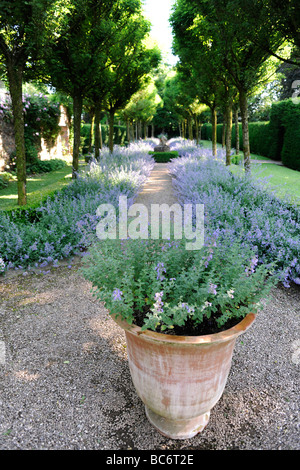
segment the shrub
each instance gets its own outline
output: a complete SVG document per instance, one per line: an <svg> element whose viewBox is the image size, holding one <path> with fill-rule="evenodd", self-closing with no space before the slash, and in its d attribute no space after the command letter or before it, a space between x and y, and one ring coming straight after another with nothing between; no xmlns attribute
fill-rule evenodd
<svg viewBox="0 0 300 470"><path fill-rule="evenodd" d="M8 269L22 269L30 267L44 267L59 260L85 251L96 235L95 228L99 220L96 211L100 204L109 202L117 207L119 203L119 195L125 195L131 203L155 164L152 158L148 153L151 146L134 145L127 148L116 148L112 154L104 149L100 163L92 163L88 172L80 174L78 179L74 180L67 186L44 199L42 203L27 209L19 209L12 211L0 212L0 256Z"/></svg>
<svg viewBox="0 0 300 470"><path fill-rule="evenodd" d="M43 197L41 201L30 205L29 207L19 207L12 209L2 211L2 213L8 216L11 220L13 222L17 224L31 224L39 221L41 217L42 213L40 208L46 204L49 199L53 201L55 197L59 192L64 190L55 190L47 194L47 196Z"/></svg>
<svg viewBox="0 0 300 470"><path fill-rule="evenodd" d="M26 165L26 170L27 174L37 174L50 172L58 170L64 168L67 164L65 161L60 159L44 160L35 159L34 161Z"/></svg>
<svg viewBox="0 0 300 470"><path fill-rule="evenodd" d="M50 100L50 98L42 93L35 93L30 96L27 92L23 97L23 101L24 121L25 125L24 129L25 149L26 159L27 163L31 163L36 162L38 156L38 152L41 146L41 138L43 137L47 144L51 146L54 142L60 130L59 123L60 113L59 104ZM0 114L6 121L13 122L13 118L10 103L0 104ZM16 164L16 155L14 151L10 156L10 165L13 170Z"/></svg>
<svg viewBox="0 0 300 470"><path fill-rule="evenodd" d="M250 146L251 152L260 155L265 156L269 156L270 150L270 141L269 122L249 122L249 134ZM212 128L211 124L204 124L202 127L202 138L205 140L211 140L212 134ZM217 124L217 142L222 144L222 130L223 124ZM236 148L236 139L235 124L233 124L232 129L232 140L231 142L232 148ZM239 122L239 143L240 149L243 149L243 141L242 126Z"/></svg>
<svg viewBox="0 0 300 470"><path fill-rule="evenodd" d="M40 143L40 137L42 136L49 144L55 140L59 132L59 119L60 117L59 104L54 102L50 101L48 97L42 93L35 93L31 95L27 94L23 97L25 128L25 135L31 138L31 136L38 147Z"/></svg>
<svg viewBox="0 0 300 470"><path fill-rule="evenodd" d="M252 153L263 156L268 156L269 151L270 141L269 122L250 122L249 125L249 130L250 148Z"/></svg>
<svg viewBox="0 0 300 470"><path fill-rule="evenodd" d="M8 186L11 175L9 173L5 172L4 172L0 174L0 189L2 189Z"/></svg>
<svg viewBox="0 0 300 470"><path fill-rule="evenodd" d="M91 123L86 123L81 126L81 150L83 154L89 153L88 152L90 144L91 127ZM114 125L114 145L125 145L127 142L127 130L126 126ZM105 124L101 124L102 140L104 146L108 146L109 132L109 126Z"/></svg>
<svg viewBox="0 0 300 470"><path fill-rule="evenodd" d="M240 155L232 155L231 158L231 163L237 165L241 164L242 160L243 162L243 157Z"/></svg>
<svg viewBox="0 0 300 470"><path fill-rule="evenodd" d="M293 100L288 100L288 104L285 108L285 111L282 117L282 122L284 129L284 136L282 149L281 154L281 159L284 165L292 169L296 170L300 170L300 99L297 105Z"/></svg>
<svg viewBox="0 0 300 470"><path fill-rule="evenodd" d="M167 330L177 335L197 335L213 333L230 327L251 312L255 313L259 306L259 301L269 291L275 280L270 274L272 267L258 266L255 254L252 249L241 248L238 238L233 245L231 240L218 245L212 240L199 250L186 250L185 240L171 240L167 242L160 240L108 240L104 243L97 241L90 250L86 260L87 266L83 271L85 276L94 286L94 294L105 303L111 314L119 315L130 324L133 322L144 329L150 329L160 332Z"/></svg>
<svg viewBox="0 0 300 470"><path fill-rule="evenodd" d="M290 281L300 284L300 208L280 199L271 192L265 190L265 179L255 180L248 175L234 175L224 166L224 162L212 159L210 154L206 159L203 151L199 150L197 156L195 152L193 156L174 160L169 165L170 172L176 177L174 180L179 199L182 203L199 204L204 204L206 216L205 221L205 230L208 237L213 235L217 238L225 236L231 236L233 241L237 238L242 238L246 246L252 247L257 251L259 263L277 262L276 270L278 277L287 287Z"/></svg>
<svg viewBox="0 0 300 470"><path fill-rule="evenodd" d="M170 161L171 159L176 158L179 156L178 151L158 152L150 151L149 154L152 155L156 163L165 163Z"/></svg>

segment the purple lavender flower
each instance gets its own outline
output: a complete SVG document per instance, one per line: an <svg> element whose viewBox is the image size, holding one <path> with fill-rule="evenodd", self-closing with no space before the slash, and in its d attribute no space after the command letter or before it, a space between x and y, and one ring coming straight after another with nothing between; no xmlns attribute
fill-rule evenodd
<svg viewBox="0 0 300 470"><path fill-rule="evenodd" d="M116 301L120 301L122 300L122 296L123 294L121 290L119 289L115 289L113 292L113 300Z"/></svg>
<svg viewBox="0 0 300 470"><path fill-rule="evenodd" d="M207 268L207 267L209 263L209 262L213 257L212 253L210 253L206 259L204 263L205 267Z"/></svg>
<svg viewBox="0 0 300 470"><path fill-rule="evenodd" d="M165 278L162 273L166 273L166 270L164 264L165 263L159 262L155 268L155 269L157 272L157 280L163 281Z"/></svg>
<svg viewBox="0 0 300 470"><path fill-rule="evenodd" d="M161 313L163 312L163 308L162 308L164 304L162 301L163 291L162 291L155 294L155 303L153 305L156 311Z"/></svg>
<svg viewBox="0 0 300 470"><path fill-rule="evenodd" d="M217 285L216 285L212 283L210 283L209 288L209 293L214 294L212 295L216 295L217 293L216 288L217 290Z"/></svg>
<svg viewBox="0 0 300 470"><path fill-rule="evenodd" d="M189 314L193 314L195 310L194 307L190 307L187 303L182 303L181 306L181 308L186 309Z"/></svg>
<svg viewBox="0 0 300 470"><path fill-rule="evenodd" d="M250 273L254 273L255 271L255 269L258 263L258 259L257 257L253 257L250 262L250 266L245 268L245 273L246 271L247 277Z"/></svg>
<svg viewBox="0 0 300 470"><path fill-rule="evenodd" d="M5 269L5 263L1 257L0 258L0 272L3 272Z"/></svg>

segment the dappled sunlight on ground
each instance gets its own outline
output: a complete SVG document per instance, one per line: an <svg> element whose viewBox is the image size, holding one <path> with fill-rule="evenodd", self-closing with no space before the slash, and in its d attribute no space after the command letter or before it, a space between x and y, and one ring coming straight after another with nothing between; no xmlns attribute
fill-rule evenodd
<svg viewBox="0 0 300 470"><path fill-rule="evenodd" d="M32 374L27 371L29 370L22 370L14 372L15 377L18 379L28 382L34 381L40 378L40 374Z"/></svg>
<svg viewBox="0 0 300 470"><path fill-rule="evenodd" d="M17 287L13 284L7 283L5 284L0 282L0 298L7 303L13 303L15 307L24 307L32 305L37 304L43 305L53 301L63 296L64 292L62 289L54 289L46 290L42 292L37 292L34 296L32 290L28 289L22 289Z"/></svg>

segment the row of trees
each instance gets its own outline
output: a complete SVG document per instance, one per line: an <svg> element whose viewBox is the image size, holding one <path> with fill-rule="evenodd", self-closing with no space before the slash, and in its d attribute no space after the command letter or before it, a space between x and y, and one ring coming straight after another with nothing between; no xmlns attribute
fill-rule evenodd
<svg viewBox="0 0 300 470"><path fill-rule="evenodd" d="M83 99L95 112L95 129L99 129L100 114L104 109L109 113L110 131L109 145L112 152L113 144L113 127L115 113L126 106L130 99L144 84L153 68L157 67L161 57L159 49L155 46L150 46L147 41L151 24L143 17L141 0L13 0L0 0L0 52L4 76L8 84L12 102L17 158L18 199L20 205L26 204L26 161L24 141L24 118L22 98L22 87L24 82L30 80L38 80L71 97L73 106L73 128L74 132L73 155L73 177L76 177L78 171L81 119L83 107Z"/></svg>
<svg viewBox="0 0 300 470"><path fill-rule="evenodd" d="M246 0L176 0L170 20L173 30L174 39L173 46L174 52L179 56L178 73L179 84L184 84L185 91L190 97L190 106L202 103L210 108L213 131L212 136L212 151L216 155L217 110L221 110L226 122L226 162L230 165L231 140L233 112L239 108L242 122L244 161L245 170L250 173L250 153L248 119L248 103L249 97L263 88L270 80L282 60L292 64L299 64L296 58L291 59L290 53L293 45L299 47L300 43L299 27L300 17L297 0Z"/></svg>

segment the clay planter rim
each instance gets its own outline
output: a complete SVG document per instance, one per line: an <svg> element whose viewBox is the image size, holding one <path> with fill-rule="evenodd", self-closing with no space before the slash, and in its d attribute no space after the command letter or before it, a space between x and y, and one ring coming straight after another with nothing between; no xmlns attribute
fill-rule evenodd
<svg viewBox="0 0 300 470"><path fill-rule="evenodd" d="M237 337L243 333L249 328L256 318L256 314L250 313L234 326L226 330L216 333L204 335L196 336L171 335L155 332L151 330L144 330L143 332L139 326L132 324L131 325L119 315L113 314L111 315L114 321L124 330L130 333L143 336L145 340L162 342L166 343L197 344L201 345L213 343L224 342Z"/></svg>

